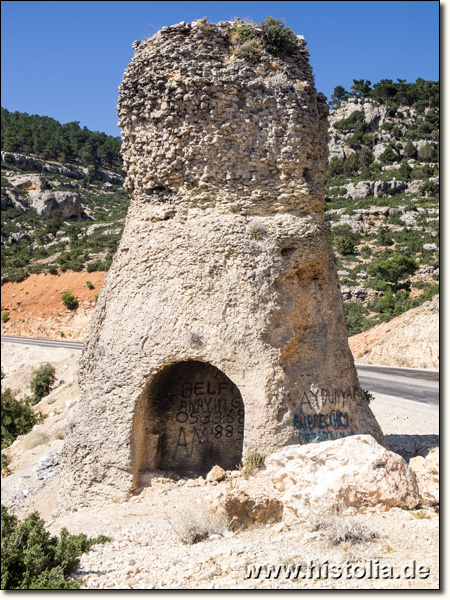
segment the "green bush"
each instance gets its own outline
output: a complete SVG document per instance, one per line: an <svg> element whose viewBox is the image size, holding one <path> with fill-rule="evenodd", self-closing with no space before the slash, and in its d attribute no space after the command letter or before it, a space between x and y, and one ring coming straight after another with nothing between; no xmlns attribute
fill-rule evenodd
<svg viewBox="0 0 450 600"><path fill-rule="evenodd" d="M333 248L341 254L346 255L353 254L356 246L359 242L361 238L361 235L352 231L351 227L347 223L342 225L339 225L331 229L330 234Z"/></svg>
<svg viewBox="0 0 450 600"><path fill-rule="evenodd" d="M95 287L92 283L91 281L86 281L86 284L87 288L91 290L95 288Z"/></svg>
<svg viewBox="0 0 450 600"><path fill-rule="evenodd" d="M249 58L254 56L261 51L262 46L271 54L278 57L281 57L293 51L296 45L296 37L293 31L285 25L283 21L269 16L257 26L253 24L244 24L242 20L238 19L233 29L233 33L237 34L239 44L235 51L236 55Z"/></svg>
<svg viewBox="0 0 450 600"><path fill-rule="evenodd" d="M33 372L33 376L30 384L30 388L33 395L32 400L34 404L38 403L41 399L49 394L51 387L55 380L55 367L48 363L41 365L41 366Z"/></svg>
<svg viewBox="0 0 450 600"><path fill-rule="evenodd" d="M392 163L398 160L399 158L398 154L390 147L387 147L381 155L380 154L379 160L383 163Z"/></svg>
<svg viewBox="0 0 450 600"><path fill-rule="evenodd" d="M53 589L80 589L80 581L67 578L77 569L79 562L79 557L86 552L95 544L104 543L111 540L104 536L89 539L85 534L71 535L64 527L60 533L60 537L50 535L45 528L45 522L40 518L38 513L34 512L21 522L13 515L8 514L7 508L1 505L1 524L2 534L1 549L2 553L1 576L2 589L6 590L21 589L38 589L42 590Z"/></svg>
<svg viewBox="0 0 450 600"><path fill-rule="evenodd" d="M6 448L19 436L29 432L39 421L39 416L32 409L32 398L27 398L20 400L16 399L9 388L1 392L1 449Z"/></svg>
<svg viewBox="0 0 450 600"><path fill-rule="evenodd" d="M10 318L9 317L9 311L5 310L2 314L1 319L3 323L4 323L8 322Z"/></svg>
<svg viewBox="0 0 450 600"><path fill-rule="evenodd" d="M366 322L364 318L368 311L363 305L355 302L345 302L344 306L348 335L352 336L362 332L366 329Z"/></svg>
<svg viewBox="0 0 450 600"><path fill-rule="evenodd" d="M65 307L71 310L77 309L78 305L78 299L69 291L65 291L61 298L63 303Z"/></svg>
<svg viewBox="0 0 450 600"><path fill-rule="evenodd" d="M241 57L246 59L250 59L256 57L261 51L262 47L260 41L256 39L250 39L246 41L235 50L235 54L237 57Z"/></svg>
<svg viewBox="0 0 450 600"><path fill-rule="evenodd" d="M106 271L108 270L111 263L106 260L104 261L98 260L87 264L86 269L88 273L90 273L96 271Z"/></svg>
<svg viewBox="0 0 450 600"><path fill-rule="evenodd" d="M269 53L275 56L282 56L292 52L296 44L296 37L293 31L285 25L283 21L269 16L266 20L260 23L260 27L262 31L262 36L263 42Z"/></svg>
<svg viewBox="0 0 450 600"><path fill-rule="evenodd" d="M412 258L400 253L396 253L391 256L383 255L381 254L374 258L371 263L367 265L366 270L369 275L375 277L379 278L393 284L393 291L396 292L398 283L399 280L407 275L411 275L415 273L420 265Z"/></svg>

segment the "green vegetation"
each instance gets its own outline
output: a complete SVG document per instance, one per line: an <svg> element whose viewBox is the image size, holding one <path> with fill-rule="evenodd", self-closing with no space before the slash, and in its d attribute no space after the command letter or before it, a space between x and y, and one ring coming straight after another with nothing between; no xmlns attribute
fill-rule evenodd
<svg viewBox="0 0 450 600"><path fill-rule="evenodd" d="M95 287L92 283L91 281L86 281L86 287L91 290L93 290Z"/></svg>
<svg viewBox="0 0 450 600"><path fill-rule="evenodd" d="M415 83L406 83L406 80L399 79L395 82L390 79L383 79L372 86L371 82L367 80L354 80L349 92L341 85L336 86L332 95L330 104L335 107L339 107L342 101L352 97L362 97L374 100L384 105L389 109L394 109L400 106L409 106L414 107L419 114L424 114L426 109L439 108L439 82L431 81L427 81L419 77ZM437 120L427 119L428 127L424 128L426 133L433 127L436 129Z"/></svg>
<svg viewBox="0 0 450 600"><path fill-rule="evenodd" d="M10 389L8 388L1 392L1 450L7 447L19 436L28 433L40 420L38 415L32 409L33 402L31 398L26 398L22 400L17 400L13 395ZM1 466L3 470L7 464L6 456L2 452Z"/></svg>
<svg viewBox="0 0 450 600"><path fill-rule="evenodd" d="M351 227L347 224L341 224L331 229L330 235L332 246L336 251L343 255L349 255L354 253L355 249L361 238L361 235L352 231Z"/></svg>
<svg viewBox="0 0 450 600"><path fill-rule="evenodd" d="M37 590L80 589L80 580L69 579L70 575L77 569L79 562L79 557L90 549L93 545L110 541L107 537L88 538L85 534L72 535L64 528L60 531L60 536L51 536L45 528L45 523L36 511L20 523L14 515L10 515L2 504L1 509L1 526L2 534L1 549L2 553L1 576L1 587L5 590L20 590L32 589Z"/></svg>
<svg viewBox="0 0 450 600"><path fill-rule="evenodd" d="M395 254L392 256L386 256L378 255L366 268L368 274L375 277L378 277L388 282L393 283L393 290L396 294L399 279L404 277L406 275L415 273L419 266L417 262L411 257L400 254Z"/></svg>
<svg viewBox="0 0 450 600"><path fill-rule="evenodd" d="M71 291L67 291L62 295L61 299L65 307L71 310L75 310L78 306L78 300L73 294Z"/></svg>
<svg viewBox="0 0 450 600"><path fill-rule="evenodd" d="M38 403L43 398L48 395L55 380L55 367L48 363L42 365L33 372L33 376L30 383L30 388L33 395L32 400L33 404Z"/></svg>
<svg viewBox="0 0 450 600"><path fill-rule="evenodd" d="M272 55L278 57L282 57L290 53L294 50L296 43L296 37L293 31L284 24L283 20L273 18L269 16L265 20L258 24L248 23L244 23L241 19L237 19L232 30L232 40L236 46L234 54L246 58L250 58L255 56L264 48Z"/></svg>
<svg viewBox="0 0 450 600"><path fill-rule="evenodd" d="M10 318L9 315L9 311L5 310L6 311L3 311L1 318L2 322L4 323L8 322Z"/></svg>
<svg viewBox="0 0 450 600"><path fill-rule="evenodd" d="M90 131L86 127L80 128L79 122L74 121L63 125L51 118L17 112L9 112L6 108L1 108L1 150L8 152L31 154L47 159L54 159L62 162L78 160L84 164L112 167L121 167L120 149L121 145L120 138L107 135L103 133Z"/></svg>

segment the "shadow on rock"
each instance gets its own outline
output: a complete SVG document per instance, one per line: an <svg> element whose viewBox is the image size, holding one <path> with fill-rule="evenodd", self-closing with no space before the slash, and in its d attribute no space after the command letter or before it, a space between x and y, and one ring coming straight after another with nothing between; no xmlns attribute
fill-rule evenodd
<svg viewBox="0 0 450 600"><path fill-rule="evenodd" d="M433 434L393 434L385 436L386 442L390 450L398 454L408 461L415 456L426 456L430 450L435 447L439 447L439 435Z"/></svg>

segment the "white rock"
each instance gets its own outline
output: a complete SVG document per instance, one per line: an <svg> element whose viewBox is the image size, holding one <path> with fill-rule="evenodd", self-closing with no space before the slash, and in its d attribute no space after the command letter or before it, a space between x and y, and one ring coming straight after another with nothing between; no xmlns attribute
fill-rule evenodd
<svg viewBox="0 0 450 600"><path fill-rule="evenodd" d="M324 511L343 510L350 507L374 506L380 504L405 508L414 508L419 503L419 494L415 477L403 458L379 445L371 435L355 435L336 440L309 444L302 446L288 446L266 458L268 473L274 485L283 495L284 504L300 516L308 509L320 512Z"/></svg>

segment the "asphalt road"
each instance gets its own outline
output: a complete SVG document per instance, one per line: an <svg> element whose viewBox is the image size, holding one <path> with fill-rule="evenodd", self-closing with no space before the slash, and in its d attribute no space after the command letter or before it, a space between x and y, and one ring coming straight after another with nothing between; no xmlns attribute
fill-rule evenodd
<svg viewBox="0 0 450 600"><path fill-rule="evenodd" d="M1 336L1 341L2 343L6 342L20 344L63 348L83 350L82 349L84 345L83 342L79 342L66 340L52 340L40 339L21 337L5 336Z"/></svg>
<svg viewBox="0 0 450 600"><path fill-rule="evenodd" d="M439 372L429 370L391 367L374 365L356 365L361 387L374 394L376 398L382 398L393 403L396 398L421 403L434 410L438 410L439 402ZM52 340L7 336L1 336L1 343L6 342L41 346L65 348L82 350L84 343L66 340Z"/></svg>
<svg viewBox="0 0 450 600"><path fill-rule="evenodd" d="M439 407L439 372L429 370L391 367L372 365L356 365L361 387L377 395L393 397L425 404L434 408Z"/></svg>

